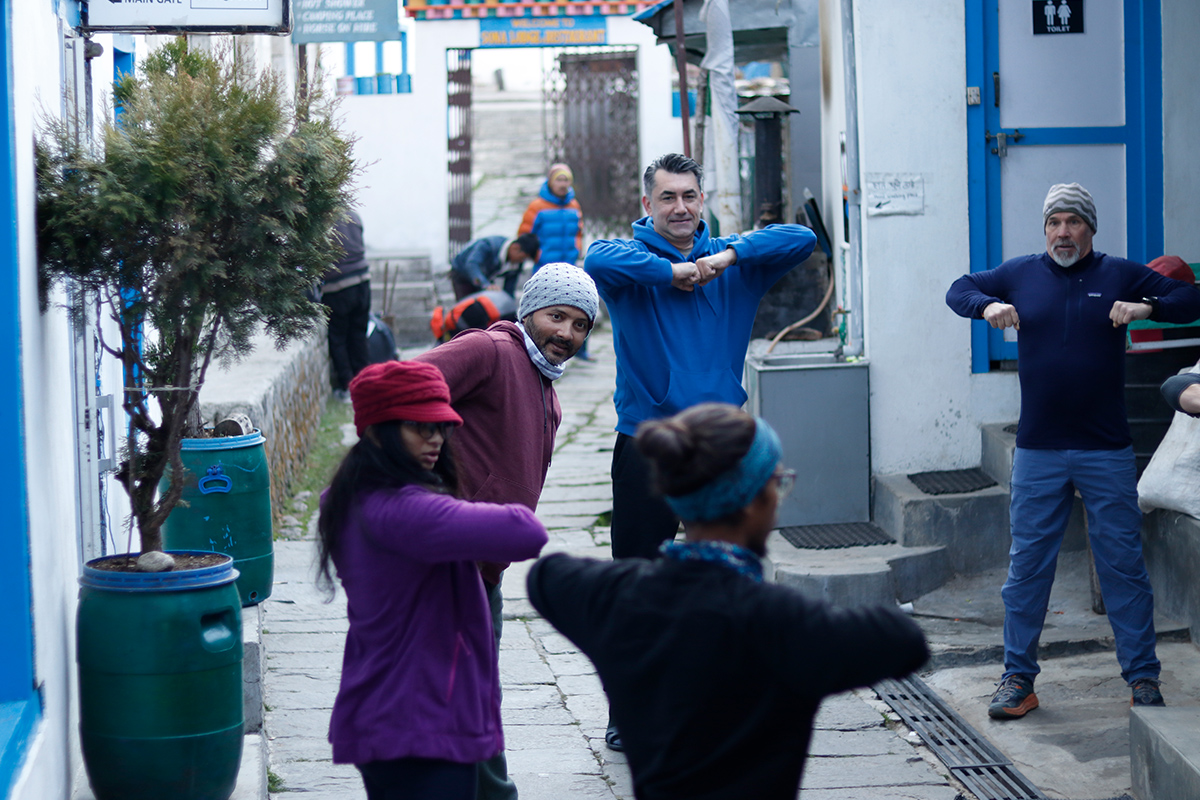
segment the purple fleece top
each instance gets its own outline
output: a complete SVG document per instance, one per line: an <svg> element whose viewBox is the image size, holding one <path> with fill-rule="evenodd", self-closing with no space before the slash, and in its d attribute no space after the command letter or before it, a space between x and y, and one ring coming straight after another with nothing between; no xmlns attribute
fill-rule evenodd
<svg viewBox="0 0 1200 800"><path fill-rule="evenodd" d="M531 511L523 506L470 503L413 486L375 492L361 498L331 555L348 600L349 631L346 638L340 686L333 708L329 734L335 763L362 763L406 757L435 758L464 764L483 761L503 750L497 660L489 609L476 561L515 561L536 557L548 539L544 528Z"/></svg>

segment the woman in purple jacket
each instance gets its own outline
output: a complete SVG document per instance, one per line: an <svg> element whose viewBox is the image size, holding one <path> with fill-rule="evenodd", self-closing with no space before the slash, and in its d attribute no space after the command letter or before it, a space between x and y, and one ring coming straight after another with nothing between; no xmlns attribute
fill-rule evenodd
<svg viewBox="0 0 1200 800"><path fill-rule="evenodd" d="M547 541L546 530L526 506L470 503L457 499L453 458L444 443L462 419L450 406L450 392L438 368L424 362L386 362L366 367L349 385L359 440L345 457L322 499L319 526L319 580L332 591L334 569L347 595L349 623L340 685L333 709L329 735L335 763L354 763L362 774L369 800L474 800L476 764L503 750L498 671L489 610L476 561L516 561L535 557Z"/></svg>

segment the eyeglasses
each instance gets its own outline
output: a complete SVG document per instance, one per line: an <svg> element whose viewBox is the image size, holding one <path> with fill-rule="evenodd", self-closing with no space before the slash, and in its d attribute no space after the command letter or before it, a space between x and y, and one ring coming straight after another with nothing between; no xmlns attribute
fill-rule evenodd
<svg viewBox="0 0 1200 800"><path fill-rule="evenodd" d="M449 422L425 422L403 421L402 424L413 430L425 440L430 440L437 434L441 434L443 440L449 440L454 431L457 426L453 423Z"/></svg>
<svg viewBox="0 0 1200 800"><path fill-rule="evenodd" d="M783 469L775 473L771 478L776 481L777 487L777 493L780 500L787 496L794 487L796 479L796 471L792 469Z"/></svg>

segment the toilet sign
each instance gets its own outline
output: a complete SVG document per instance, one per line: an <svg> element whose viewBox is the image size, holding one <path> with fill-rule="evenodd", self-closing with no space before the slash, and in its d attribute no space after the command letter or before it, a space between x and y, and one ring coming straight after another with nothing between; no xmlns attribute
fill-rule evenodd
<svg viewBox="0 0 1200 800"><path fill-rule="evenodd" d="M87 0L84 30L160 33L285 33L290 30L289 5L287 0Z"/></svg>
<svg viewBox="0 0 1200 800"><path fill-rule="evenodd" d="M1033 24L1033 34L1038 35L1078 33L1084 33L1084 0L1032 0Z"/></svg>

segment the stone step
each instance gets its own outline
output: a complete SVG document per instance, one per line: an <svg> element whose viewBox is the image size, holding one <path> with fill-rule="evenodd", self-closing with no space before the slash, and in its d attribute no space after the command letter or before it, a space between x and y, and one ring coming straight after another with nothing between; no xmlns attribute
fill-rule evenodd
<svg viewBox="0 0 1200 800"><path fill-rule="evenodd" d="M432 260L429 253L422 251L402 251L404 252L367 253L366 258L370 266L370 276L373 284L388 285L395 283L415 282L432 280Z"/></svg>
<svg viewBox="0 0 1200 800"><path fill-rule="evenodd" d="M1165 708L1143 707L1131 709L1130 724L1131 775L1133 795L1140 800L1163 800L1167 798L1200 798L1200 738L1196 735L1200 727L1200 708L1169 706Z"/></svg>
<svg viewBox="0 0 1200 800"><path fill-rule="evenodd" d="M899 545L878 545L818 550L797 548L776 532L768 541L768 553L774 581L795 588L808 595L842 606L887 605L908 601L935 589L952 576L945 549L941 547L903 547Z"/></svg>

